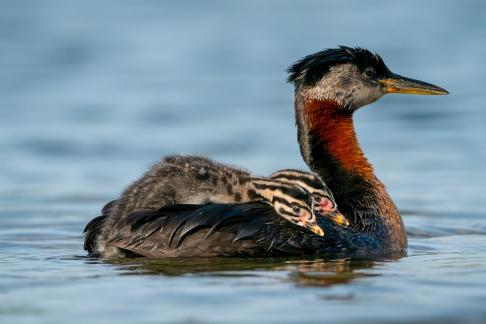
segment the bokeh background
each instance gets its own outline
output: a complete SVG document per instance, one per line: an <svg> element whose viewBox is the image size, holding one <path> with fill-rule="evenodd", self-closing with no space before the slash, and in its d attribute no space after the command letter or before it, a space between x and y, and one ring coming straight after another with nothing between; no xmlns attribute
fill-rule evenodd
<svg viewBox="0 0 486 324"><path fill-rule="evenodd" d="M115 320L119 322L256 322L377 320L484 320L486 296L486 217L485 213L486 151L486 2L482 1L139 1L0 1L0 318L4 322L78 322ZM410 238L409 256L395 262L364 262L352 260L202 260L149 263L110 264L86 258L82 246L82 228L107 202L163 155L175 153L196 153L241 166L263 175L285 167L305 168L298 149L293 118L292 87L286 83L286 67L304 55L340 44L365 47L380 54L392 71L445 87L452 94L440 97L388 96L356 113L356 124L361 144L403 214Z"/></svg>

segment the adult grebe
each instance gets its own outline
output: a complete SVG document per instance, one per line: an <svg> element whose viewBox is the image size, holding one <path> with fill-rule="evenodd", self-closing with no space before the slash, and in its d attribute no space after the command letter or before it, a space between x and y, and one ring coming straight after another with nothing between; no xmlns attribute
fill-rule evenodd
<svg viewBox="0 0 486 324"><path fill-rule="evenodd" d="M325 181L333 193L340 210L350 222L350 226L346 228L338 226L323 218L317 220L327 235L320 237L282 221L270 206L256 202L242 204L176 205L156 211L141 211L122 218L114 223L107 222L114 204L108 204L103 210L103 215L92 220L85 228L85 248L90 254L107 258L133 256L160 257L305 254L318 253L334 253L364 256L394 256L404 254L407 244L405 228L396 207L382 184L376 177L371 166L359 146L354 129L352 115L357 109L376 100L388 93L436 95L447 94L446 90L428 83L399 76L391 72L380 57L364 49L343 46L336 49L329 49L305 57L289 68L289 81L295 85L295 107L299 142L303 158L310 168ZM108 233L105 223L111 224Z"/></svg>

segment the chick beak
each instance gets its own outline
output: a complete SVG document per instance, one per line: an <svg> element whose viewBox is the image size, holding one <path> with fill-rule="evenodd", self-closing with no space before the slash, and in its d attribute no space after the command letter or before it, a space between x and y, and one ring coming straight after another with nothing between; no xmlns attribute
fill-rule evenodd
<svg viewBox="0 0 486 324"><path fill-rule="evenodd" d="M305 227L311 231L319 236L324 236L324 232L322 228L315 223L307 223Z"/></svg>
<svg viewBox="0 0 486 324"><path fill-rule="evenodd" d="M340 212L337 210L333 210L335 211L327 212L325 215L329 217L331 220L333 222L338 225L345 227L348 227L350 223L349 222L347 218Z"/></svg>
<svg viewBox="0 0 486 324"><path fill-rule="evenodd" d="M401 76L397 74L391 73L386 77L377 81L385 87L386 94L387 93L418 94L419 95L445 95L450 93L448 91L438 86L421 81Z"/></svg>

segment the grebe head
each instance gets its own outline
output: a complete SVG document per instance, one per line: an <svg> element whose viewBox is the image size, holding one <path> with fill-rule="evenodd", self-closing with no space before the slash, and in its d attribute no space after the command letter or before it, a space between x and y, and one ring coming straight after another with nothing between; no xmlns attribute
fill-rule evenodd
<svg viewBox="0 0 486 324"><path fill-rule="evenodd" d="M447 90L431 84L401 76L390 71L380 56L365 49L342 46L336 49L328 49L307 56L297 62L288 69L289 75L288 81L296 84L296 89L307 100L328 100L337 103L341 108L353 111L365 105L372 103L388 93L420 94L425 95L439 95L448 94Z"/></svg>
<svg viewBox="0 0 486 324"><path fill-rule="evenodd" d="M256 197L260 197L260 200L269 204L273 207L278 215L291 222L297 225L308 229L312 232L320 236L324 236L324 232L318 224L315 216L313 212L313 200L311 195L306 191L300 187L288 184L277 180L263 179L253 180L254 188Z"/></svg>
<svg viewBox="0 0 486 324"><path fill-rule="evenodd" d="M316 222L316 218L313 209L313 201L311 196L306 191L299 187L286 185L282 184L281 188L275 190L271 203L276 212L281 216L293 223L306 228L318 235L323 236L324 232Z"/></svg>
<svg viewBox="0 0 486 324"><path fill-rule="evenodd" d="M312 173L293 169L286 169L277 171L271 174L269 178L281 181L286 183L295 185L300 187L306 191L312 196L316 211L321 212L329 211L337 209L337 205L331 192L325 183L320 178L320 177Z"/></svg>
<svg viewBox="0 0 486 324"><path fill-rule="evenodd" d="M331 191L318 175L308 172L292 169L286 169L277 171L271 174L269 178L277 180L297 186L303 189L312 197L313 203L313 212L316 213L325 215L338 225L349 226L349 222L344 215L341 214L338 210L337 205Z"/></svg>

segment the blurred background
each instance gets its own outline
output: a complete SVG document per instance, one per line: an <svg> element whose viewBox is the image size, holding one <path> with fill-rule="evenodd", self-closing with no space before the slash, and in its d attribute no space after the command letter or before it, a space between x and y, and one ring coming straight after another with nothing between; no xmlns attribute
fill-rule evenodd
<svg viewBox="0 0 486 324"><path fill-rule="evenodd" d="M485 172L486 159L486 2L482 1L236 1L0 1L0 307L0 320L63 322L75 315L93 319L125 321L254 321L331 320L448 319L455 318L484 319L486 266ZM181 264L159 264L154 267L106 264L84 258L81 233L85 224L100 212L101 207L163 155L175 153L196 153L241 166L263 175L282 168L305 168L299 153L293 117L293 87L286 83L286 67L306 54L339 45L365 47L380 54L393 72L443 86L452 94L440 97L388 96L355 114L360 143L401 211L410 236L409 257L396 262L365 265L347 260L277 261L269 266L257 262L243 269L244 260L223 268L197 265L179 272ZM231 312L223 316L212 311L216 303ZM150 274L146 276L119 276L119 274ZM200 269L205 275L194 275L194 269Z"/></svg>

